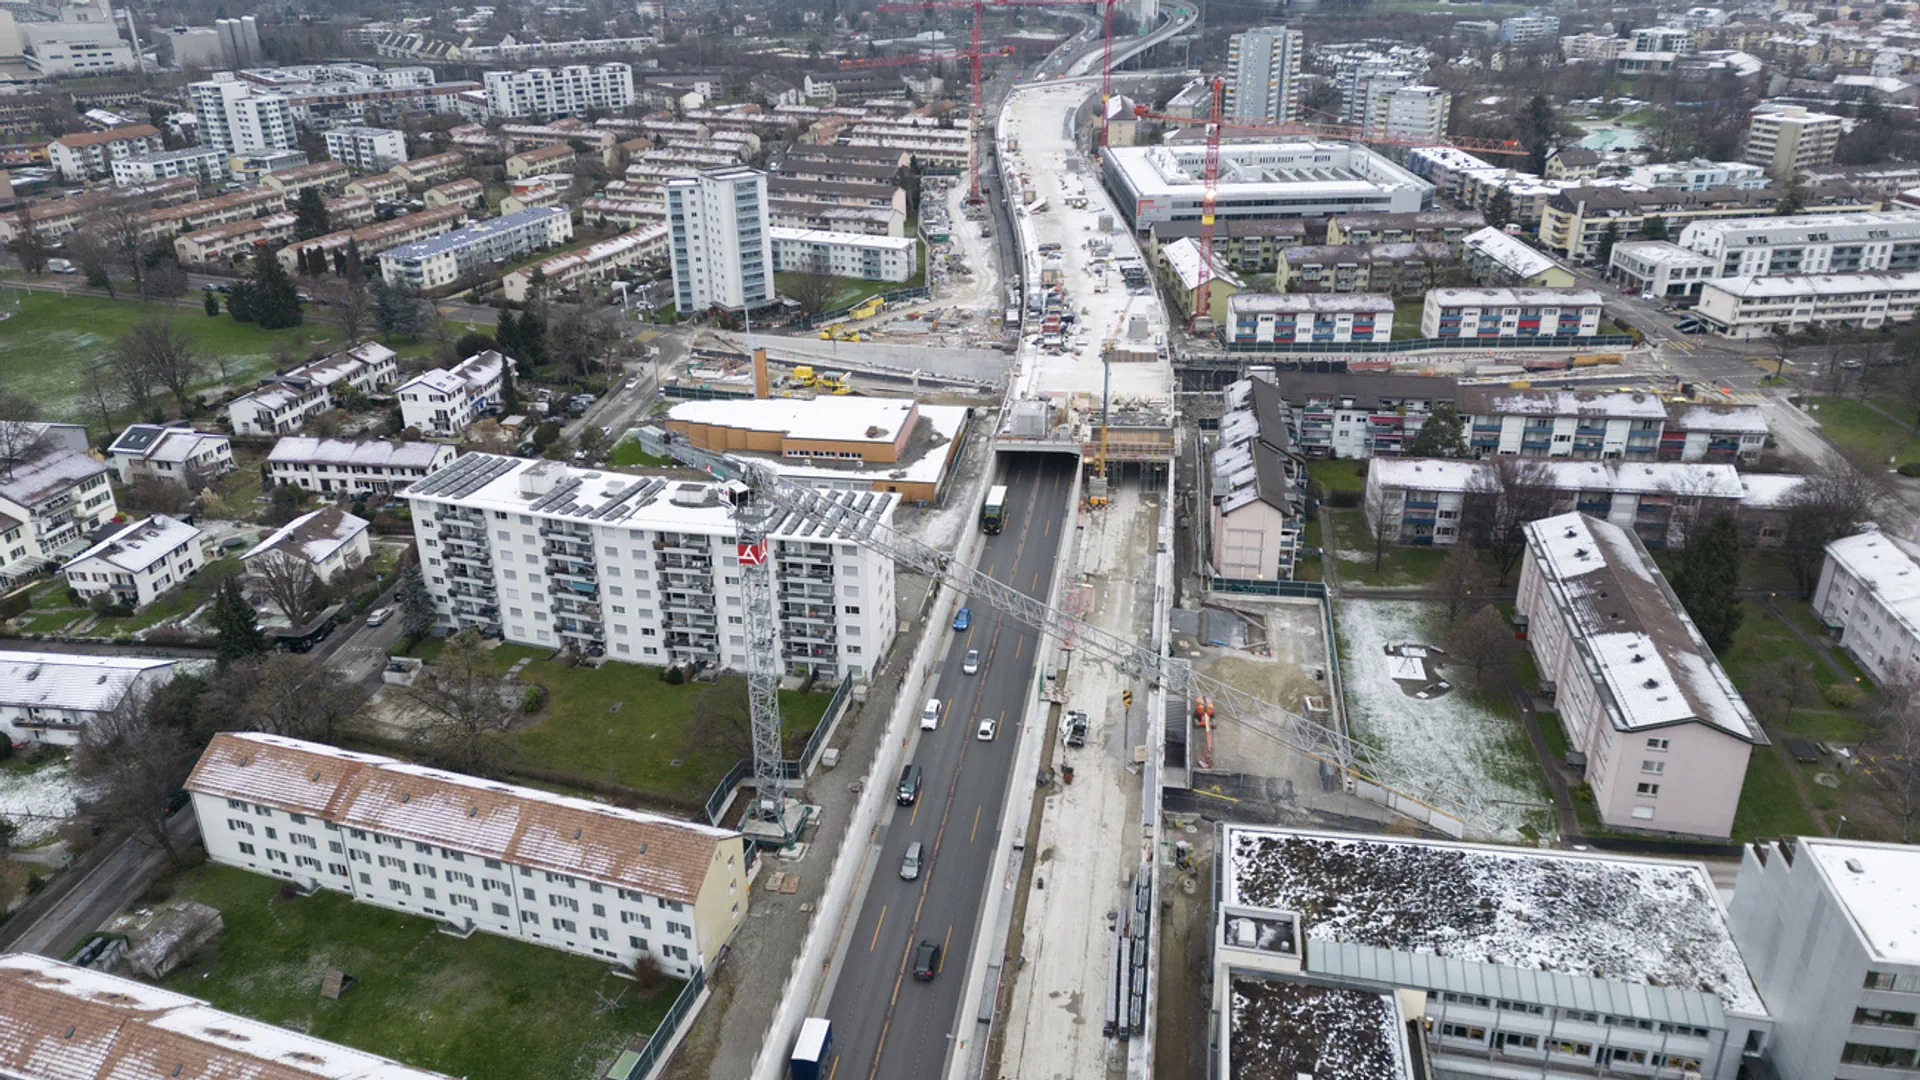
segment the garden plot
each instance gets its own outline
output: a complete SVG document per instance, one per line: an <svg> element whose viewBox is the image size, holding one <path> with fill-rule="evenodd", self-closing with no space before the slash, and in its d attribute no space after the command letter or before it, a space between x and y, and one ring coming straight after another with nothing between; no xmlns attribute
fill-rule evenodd
<svg viewBox="0 0 1920 1080"><path fill-rule="evenodd" d="M80 784L73 776L66 760L58 759L35 766L22 762L11 763L0 770L0 818L13 822L19 828L13 842L19 848L31 848L52 837L62 821L75 812L81 791Z"/></svg>
<svg viewBox="0 0 1920 1080"><path fill-rule="evenodd" d="M1436 642L1445 632L1437 608L1417 602L1348 600L1336 604L1335 617L1341 644L1341 671L1347 714L1354 738L1372 747L1376 758L1419 788L1440 789L1451 785L1473 790L1485 804L1484 821L1475 823L1504 839L1521 839L1521 827L1549 830L1551 817L1525 736L1516 723L1475 702L1467 693L1443 691L1426 669L1442 657L1399 655ZM1416 665L1430 681L1425 699L1410 693L1406 680Z"/></svg>

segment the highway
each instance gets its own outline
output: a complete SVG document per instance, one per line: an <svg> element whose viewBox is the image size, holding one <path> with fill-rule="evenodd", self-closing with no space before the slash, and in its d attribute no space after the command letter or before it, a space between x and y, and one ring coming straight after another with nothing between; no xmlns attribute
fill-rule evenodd
<svg viewBox="0 0 1920 1080"><path fill-rule="evenodd" d="M966 961L972 952L1014 754L1031 700L1038 636L1033 629L991 610L972 608L970 629L960 633L945 625L927 630L952 637L932 683L946 708L937 731L922 732L910 760L925 772L918 804L887 807L869 854L871 883L858 914L845 924L841 967L825 1015L833 1021L835 1056L829 1080L865 1080L937 1076L943 1072L960 1013ZM1051 586L1061 534L1065 530L1075 459L1063 455L1017 454L1001 456L1001 481L1009 485L1007 525L1002 533L983 540L979 569L1034 596L1045 597ZM915 981L910 971L914 946L924 939L941 945L940 970L931 982ZM914 840L926 844L930 863L917 881L903 881L898 874L905 849ZM991 743L976 739L977 720L994 717L1000 729ZM981 650L980 673L968 676L960 670L967 650Z"/></svg>

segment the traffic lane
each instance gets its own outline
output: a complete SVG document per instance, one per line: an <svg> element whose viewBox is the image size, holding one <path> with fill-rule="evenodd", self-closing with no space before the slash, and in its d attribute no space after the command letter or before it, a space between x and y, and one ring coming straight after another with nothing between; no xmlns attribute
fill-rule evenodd
<svg viewBox="0 0 1920 1080"><path fill-rule="evenodd" d="M891 1038L894 1009L904 1003L903 1026L920 1032L930 1024L944 1035L958 1010L963 970L921 986L908 973L913 947L922 936L918 926L942 925L943 952L968 957L1017 733L1033 671L1036 637L1032 629L988 609L965 632L941 631L955 635L934 684L949 713L938 732L923 735L913 761L924 770L920 805L894 808L881 841L872 879L827 1015L835 1021L838 1055L853 1077L908 1075L895 1060L924 1040L917 1035ZM992 578L1038 593L1049 580L1072 478L1072 460L1022 455L1007 470L1009 521L1020 525L984 540L979 564ZM945 872L918 882L901 882L897 872L907 844L932 830L932 862ZM968 852L952 862L945 842L959 833L942 834L934 822L971 799L978 810L968 820ZM974 737L976 715L1005 716L1010 723L990 744ZM982 649L982 671L970 677L961 671L966 650ZM943 1036L933 1049L935 1068L947 1052Z"/></svg>

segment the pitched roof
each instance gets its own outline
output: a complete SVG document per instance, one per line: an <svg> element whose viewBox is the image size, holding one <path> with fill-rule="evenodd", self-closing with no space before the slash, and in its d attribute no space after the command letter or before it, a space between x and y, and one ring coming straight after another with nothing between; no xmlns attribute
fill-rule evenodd
<svg viewBox="0 0 1920 1080"><path fill-rule="evenodd" d="M257 733L221 733L210 744L184 786L197 793L240 799L316 816L344 827L362 829L686 902L696 900L720 844L738 835L730 831L531 789L513 786L295 739Z"/></svg>
<svg viewBox="0 0 1920 1080"><path fill-rule="evenodd" d="M242 555L243 562L276 550L299 556L309 563L320 564L369 528L367 521L336 507L330 506L298 516Z"/></svg>
<svg viewBox="0 0 1920 1080"><path fill-rule="evenodd" d="M165 658L0 651L0 705L40 708L60 708L87 712L109 710L118 704L131 684L144 673L174 666L178 661Z"/></svg>
<svg viewBox="0 0 1920 1080"><path fill-rule="evenodd" d="M436 443L374 439L348 439L299 436L284 436L278 440L269 455L269 462L316 462L346 466L372 466L429 468L448 447Z"/></svg>
<svg viewBox="0 0 1920 1080"><path fill-rule="evenodd" d="M447 1080L443 1076L283 1028L217 1010L198 1000L139 982L29 954L0 955L0 1072L43 1080L113 1080L117 1078L184 1076L206 1079L243 1077L249 1080Z"/></svg>
<svg viewBox="0 0 1920 1080"><path fill-rule="evenodd" d="M63 135L51 141L57 144L72 149L112 143L135 138L160 138L160 132L149 124L136 124L100 130Z"/></svg>
<svg viewBox="0 0 1920 1080"><path fill-rule="evenodd" d="M131 573L139 573L179 548L194 542L203 532L197 527L165 515L155 515L144 521L129 524L86 549L69 561L66 566L71 567L83 561L97 558Z"/></svg>

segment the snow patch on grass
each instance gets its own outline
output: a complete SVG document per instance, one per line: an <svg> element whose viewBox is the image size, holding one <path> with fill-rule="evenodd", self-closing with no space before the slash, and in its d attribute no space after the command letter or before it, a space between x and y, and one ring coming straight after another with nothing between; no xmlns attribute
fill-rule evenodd
<svg viewBox="0 0 1920 1080"><path fill-rule="evenodd" d="M1339 560L1345 562L1359 563L1371 561L1373 556L1367 552L1353 549L1339 549L1335 554Z"/></svg>
<svg viewBox="0 0 1920 1080"><path fill-rule="evenodd" d="M72 815L77 806L81 786L73 777L67 762L59 761L31 771L0 770L0 816L14 823L18 830L13 843L18 847L33 847L54 834L63 819Z"/></svg>
<svg viewBox="0 0 1920 1080"><path fill-rule="evenodd" d="M1334 614L1341 643L1341 667L1346 709L1355 739L1374 747L1375 758L1416 788L1412 794L1455 787L1476 793L1484 805L1483 820L1474 824L1504 839L1522 839L1522 825L1549 830L1551 815L1523 736L1510 721L1483 708L1462 691L1422 700L1409 697L1395 681L1388 646L1407 643L1436 644L1443 635L1443 623L1434 607L1416 602L1348 600L1337 603Z"/></svg>

